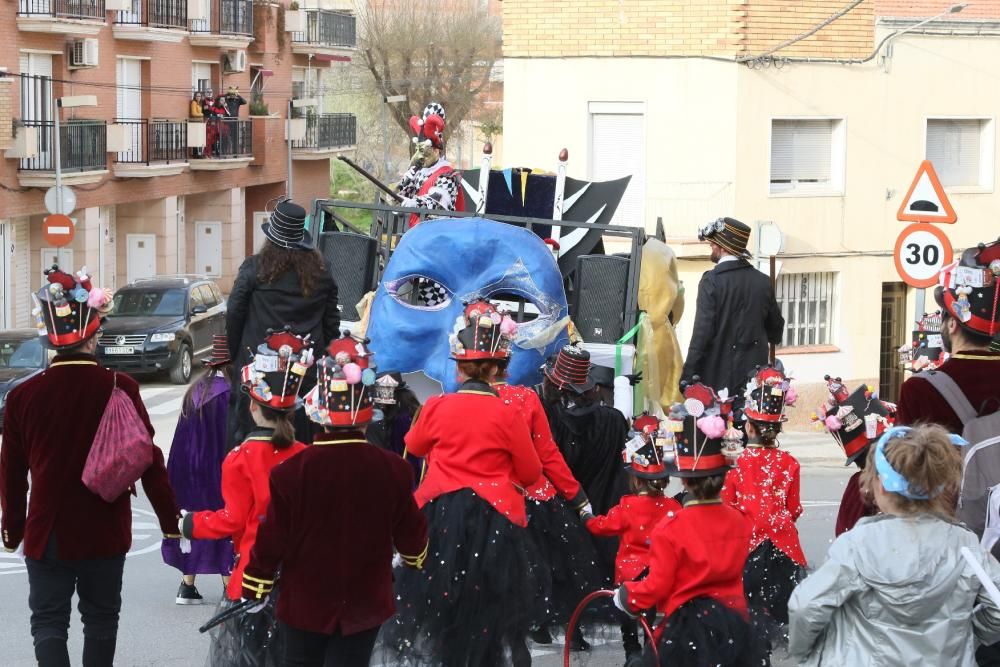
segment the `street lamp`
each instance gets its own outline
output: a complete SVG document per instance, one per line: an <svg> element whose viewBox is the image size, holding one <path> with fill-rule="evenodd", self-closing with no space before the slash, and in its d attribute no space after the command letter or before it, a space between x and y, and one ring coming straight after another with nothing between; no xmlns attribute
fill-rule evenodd
<svg viewBox="0 0 1000 667"><path fill-rule="evenodd" d="M878 45L874 50L870 56L860 62L865 62L874 58L887 43L902 35L913 31L927 24L935 21L951 14L958 14L970 5L970 3L959 3L951 6L937 15L926 19L904 29L895 31L886 36ZM888 51L885 58L891 57Z"/></svg>
<svg viewBox="0 0 1000 667"><path fill-rule="evenodd" d="M64 108L97 107L97 99L95 95L81 95L56 98L56 112L54 116L54 152L55 166L56 214L64 214L63 201L61 157L60 110ZM57 264L61 264L61 248L57 246L56 251Z"/></svg>
<svg viewBox="0 0 1000 667"><path fill-rule="evenodd" d="M313 107L317 106L317 100L314 98L304 98L302 99L290 99L288 103L286 125L287 153L287 170L286 195L289 199L293 199L293 183L292 150L293 137L292 126L292 109L299 108Z"/></svg>

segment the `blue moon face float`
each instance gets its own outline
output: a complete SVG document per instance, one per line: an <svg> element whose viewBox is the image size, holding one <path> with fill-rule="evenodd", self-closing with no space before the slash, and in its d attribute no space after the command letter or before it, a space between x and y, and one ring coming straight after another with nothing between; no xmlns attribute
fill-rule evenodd
<svg viewBox="0 0 1000 667"><path fill-rule="evenodd" d="M373 301L367 335L380 367L407 372L421 371L442 384L447 392L457 388L456 363L450 358L449 336L466 303L477 298L488 298L509 311L519 323L508 371L510 384L532 385L541 380L540 368L545 359L567 343L568 309L560 271L548 246L534 233L512 225L479 218L428 220L405 233L392 255Z"/></svg>

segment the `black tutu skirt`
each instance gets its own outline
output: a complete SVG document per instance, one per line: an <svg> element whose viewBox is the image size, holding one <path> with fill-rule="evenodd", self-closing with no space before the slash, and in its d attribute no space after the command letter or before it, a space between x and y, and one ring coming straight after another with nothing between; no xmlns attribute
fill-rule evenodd
<svg viewBox="0 0 1000 667"><path fill-rule="evenodd" d="M699 597L691 600L681 606L666 620L657 642L660 667L758 667L767 664L766 652L748 620L739 613L709 597Z"/></svg>
<svg viewBox="0 0 1000 667"><path fill-rule="evenodd" d="M772 641L781 642L784 633L780 627L788 623L788 602L792 592L805 575L804 569L776 547L770 540L765 540L751 552L745 564L743 582L749 608L755 623L765 630Z"/></svg>
<svg viewBox="0 0 1000 667"><path fill-rule="evenodd" d="M555 497L547 501L528 500L527 504L530 565L532 569L532 581L536 584L535 603L532 619L533 626L565 625L581 600L589 593L609 586L594 541L577 514L562 498ZM584 622L596 620L584 617Z"/></svg>
<svg viewBox="0 0 1000 667"><path fill-rule="evenodd" d="M277 589L267 599L264 608L253 614L245 613L233 618L213 628L210 632L212 642L207 662L208 667L278 667L283 664L283 649L275 611L275 601L277 597ZM237 603L224 598L216 611L220 613Z"/></svg>
<svg viewBox="0 0 1000 667"><path fill-rule="evenodd" d="M422 570L401 568L394 570L397 614L383 626L381 648L390 663L403 666L478 667L531 664L526 644L535 586L531 579L527 531L509 521L471 490L463 489L439 497L422 508L429 522L430 548Z"/></svg>

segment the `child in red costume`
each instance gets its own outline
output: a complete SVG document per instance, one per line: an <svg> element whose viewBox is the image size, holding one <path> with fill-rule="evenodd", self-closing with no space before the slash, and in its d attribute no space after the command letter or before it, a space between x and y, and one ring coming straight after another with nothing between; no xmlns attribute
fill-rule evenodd
<svg viewBox="0 0 1000 667"><path fill-rule="evenodd" d="M649 566L651 536L654 529L664 517L673 517L681 508L680 502L663 495L670 478L655 436L660 423L656 417L645 414L633 420L633 428L636 435L626 446L624 457L629 464L625 469L631 474L630 485L632 494L623 496L618 504L603 516L584 515L585 526L593 535L607 537L618 536L619 543L615 566L615 585L619 586L628 581L636 581L644 577ZM623 643L626 654L626 667L641 663L641 649L638 639L638 624L631 618L622 624Z"/></svg>

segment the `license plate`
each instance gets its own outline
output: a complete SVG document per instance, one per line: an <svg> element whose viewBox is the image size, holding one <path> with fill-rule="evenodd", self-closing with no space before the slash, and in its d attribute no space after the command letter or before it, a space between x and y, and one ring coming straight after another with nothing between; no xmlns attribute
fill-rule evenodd
<svg viewBox="0 0 1000 667"><path fill-rule="evenodd" d="M106 354L115 355L119 355L134 354L134 347L129 347L113 346L111 347L106 347L104 350Z"/></svg>

